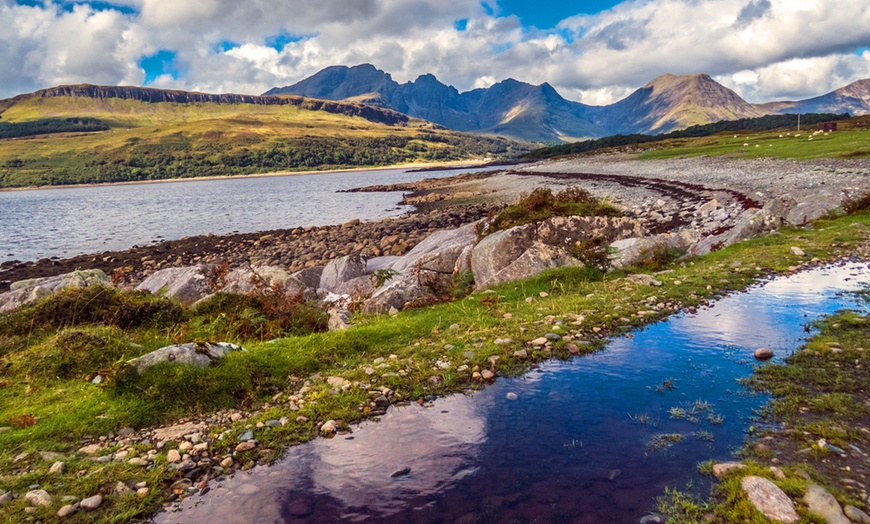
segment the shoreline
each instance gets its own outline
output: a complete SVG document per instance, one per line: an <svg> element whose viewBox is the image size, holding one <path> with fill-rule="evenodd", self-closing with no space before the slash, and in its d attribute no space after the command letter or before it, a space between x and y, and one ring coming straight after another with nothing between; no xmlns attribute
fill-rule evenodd
<svg viewBox="0 0 870 524"><path fill-rule="evenodd" d="M223 175L199 177L175 178L159 180L149 180L99 183L16 187L12 188L0 188L0 193L5 192L31 191L55 189L68 189L94 187L135 185L200 181L210 181L243 178L258 178L313 175L318 174L335 174L372 171L382 171L403 169L407 170L412 169L419 172L469 168L475 168L488 165L489 162L474 160L467 161L436 162L422 163L400 164L388 166L365 167L324 170L289 171L232 175Z"/></svg>

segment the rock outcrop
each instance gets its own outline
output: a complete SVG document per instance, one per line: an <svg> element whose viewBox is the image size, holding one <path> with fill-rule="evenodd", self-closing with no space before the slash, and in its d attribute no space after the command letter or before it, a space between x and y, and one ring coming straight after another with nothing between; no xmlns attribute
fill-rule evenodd
<svg viewBox="0 0 870 524"><path fill-rule="evenodd" d="M57 276L19 281L12 284L10 292L0 294L0 313L13 311L25 304L31 303L47 297L65 288L78 288L99 285L111 285L111 280L103 271L96 269L79 271Z"/></svg>
<svg viewBox="0 0 870 524"><path fill-rule="evenodd" d="M217 276L214 265L200 264L194 266L163 269L146 278L136 289L178 300L184 304L190 305L213 293L217 284Z"/></svg>
<svg viewBox="0 0 870 524"><path fill-rule="evenodd" d="M180 344L164 347L142 356L126 361L126 367L129 372L140 374L151 367L164 363L169 363L197 367L207 367L212 363L224 357L229 353L235 351L247 351L243 348L233 344L221 342L219 343L204 343L200 344L194 343Z"/></svg>

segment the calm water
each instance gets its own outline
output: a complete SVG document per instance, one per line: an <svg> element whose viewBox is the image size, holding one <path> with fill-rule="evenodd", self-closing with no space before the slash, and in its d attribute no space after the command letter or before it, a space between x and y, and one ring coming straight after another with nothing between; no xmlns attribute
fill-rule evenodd
<svg viewBox="0 0 870 524"><path fill-rule="evenodd" d="M339 224L354 218L369 220L399 215L412 208L397 206L402 196L398 193L335 193L341 190L367 185L388 184L451 176L469 171L469 169L413 173L400 169L290 176L171 182L163 183L0 192L0 262L11 260L25 261L54 256L65 258L79 254L128 249L134 245L204 234L243 233L315 225Z"/></svg>
<svg viewBox="0 0 870 524"><path fill-rule="evenodd" d="M743 294L730 296L696 315L677 317L611 343L603 352L565 362L551 362L519 379L501 380L478 394L439 399L430 410L415 405L390 409L380 422L364 424L354 430L353 438L320 439L289 450L286 459L272 467L238 474L205 494L187 499L182 512L157 515L159 523L337 522L462 523L488 522L637 523L667 486L683 488L690 481L701 487L707 481L696 472L696 463L710 458L727 459L742 443L753 411L767 399L750 395L735 381L751 373L755 348L771 347L780 359L795 350L805 340L804 324L843 307L867 308L838 291L855 289L870 282L870 269L865 265L850 265L778 279ZM701 412L697 423L669 418L668 409L688 406L696 401L707 402L714 413L723 417L722 423L710 423ZM685 439L667 449L651 450L649 440L661 433L680 433ZM393 480L389 474L405 467L413 468L409 476ZM672 378L674 389L657 392L655 387ZM632 421L646 414L647 425ZM505 397L510 391L518 395L515 401Z"/></svg>

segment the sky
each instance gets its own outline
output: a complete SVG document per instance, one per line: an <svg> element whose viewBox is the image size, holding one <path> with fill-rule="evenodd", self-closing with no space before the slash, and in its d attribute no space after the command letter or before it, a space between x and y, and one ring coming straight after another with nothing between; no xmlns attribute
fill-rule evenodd
<svg viewBox="0 0 870 524"><path fill-rule="evenodd" d="M0 0L0 99L61 84L137 85L208 92L259 94L275 86L290 85L328 66L370 63L387 72L398 82L408 82L427 72L462 91L489 86L508 77L538 85L547 81L568 99L596 105L616 102L661 74L707 73L751 102L800 99L819 95L870 76L870 0L590 0L112 0L90 1L48 0Z"/></svg>

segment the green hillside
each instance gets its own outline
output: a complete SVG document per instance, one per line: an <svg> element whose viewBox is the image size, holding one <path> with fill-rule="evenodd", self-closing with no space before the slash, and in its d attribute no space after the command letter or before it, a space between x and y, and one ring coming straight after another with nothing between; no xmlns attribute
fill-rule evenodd
<svg viewBox="0 0 870 524"><path fill-rule="evenodd" d="M202 95L142 88L100 88L88 85L89 91L48 90L0 102L0 121L6 129L35 128L42 134L0 139L0 188L114 182L388 165L403 163L446 161L512 155L522 152L520 145L504 139L480 137L451 131L387 110L333 102L311 101L297 97L243 97L231 95ZM89 127L81 130L60 128L49 135L40 123L64 122L68 119L88 119Z"/></svg>

